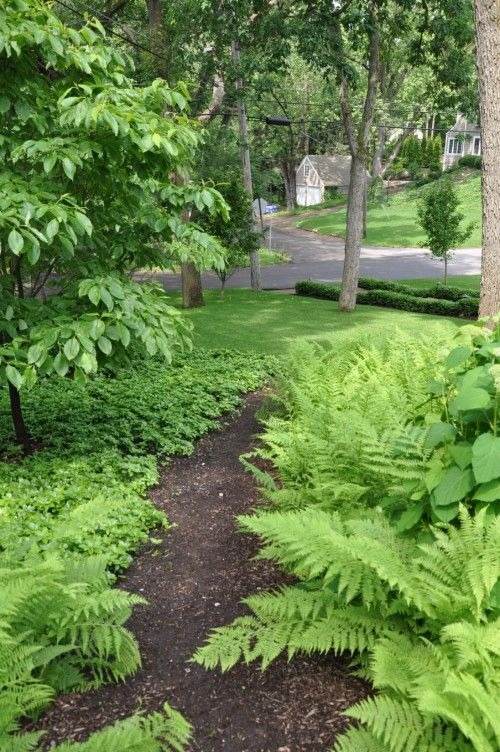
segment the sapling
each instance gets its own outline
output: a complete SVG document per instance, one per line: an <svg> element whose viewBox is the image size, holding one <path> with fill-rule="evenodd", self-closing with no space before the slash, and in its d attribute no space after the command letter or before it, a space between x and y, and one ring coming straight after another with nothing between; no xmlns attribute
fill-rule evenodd
<svg viewBox="0 0 500 752"><path fill-rule="evenodd" d="M450 259L450 251L465 242L470 236L475 225L472 221L463 229L461 225L465 215L459 211L460 202L456 189L449 178L445 177L438 181L426 191L418 206L418 213L419 223L426 234L426 239L423 245L428 246L433 256L444 261L444 284L447 285L448 269L448 263Z"/></svg>

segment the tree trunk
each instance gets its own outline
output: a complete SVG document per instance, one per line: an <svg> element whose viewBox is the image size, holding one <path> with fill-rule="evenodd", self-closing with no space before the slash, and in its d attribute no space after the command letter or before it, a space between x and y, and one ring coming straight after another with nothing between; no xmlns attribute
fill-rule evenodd
<svg viewBox="0 0 500 752"><path fill-rule="evenodd" d="M237 101L240 147L240 156L242 164L244 187L253 201L253 185L249 145L248 122L245 104L240 96ZM250 253L250 265L251 287L253 291L259 291L262 289L261 280L260 257L258 250ZM232 45L231 49L233 62L238 66L240 59L240 51L239 44L236 40ZM237 91L241 91L243 87L243 82L239 78L236 82Z"/></svg>
<svg viewBox="0 0 500 752"><path fill-rule="evenodd" d="M150 27L156 29L161 25L162 19L162 15L161 0L147 0L148 19Z"/></svg>
<svg viewBox="0 0 500 752"><path fill-rule="evenodd" d="M383 126L379 126L377 130L377 141L372 162L372 178L375 182L376 178L382 177L383 171L383 167L382 160L385 147L386 135L386 130Z"/></svg>
<svg viewBox="0 0 500 752"><path fill-rule="evenodd" d="M355 308L359 275L361 242L363 229L363 209L366 181L366 172L363 160L356 154L351 161L350 181L348 199L348 210L346 230L345 253L342 282L342 289L339 301L339 306L342 311L351 311Z"/></svg>
<svg viewBox="0 0 500 752"><path fill-rule="evenodd" d="M297 207L296 198L296 173L294 167L287 162L282 162L281 169L284 181L287 210L292 210Z"/></svg>
<svg viewBox="0 0 500 752"><path fill-rule="evenodd" d="M492 0L475 0L476 40L476 53L480 98L480 118L481 122L483 175L482 182L483 222L481 279L481 290L479 316L491 317L500 311L500 3Z"/></svg>
<svg viewBox="0 0 500 752"><path fill-rule="evenodd" d="M24 421L19 391L9 382L9 394L12 420L15 433L16 440L23 448L25 455L31 450L31 440Z"/></svg>
<svg viewBox="0 0 500 752"><path fill-rule="evenodd" d="M181 268L182 290L182 304L184 308L189 308L200 307L204 305L203 293L200 272L192 262L182 264Z"/></svg>
<svg viewBox="0 0 500 752"><path fill-rule="evenodd" d="M380 74L380 35L376 8L372 7L370 15L371 25L369 40L368 82L360 126L355 126L350 100L349 82L346 77L342 77L340 91L340 103L344 128L351 156L351 164L346 227L345 254L342 283L339 306L342 311L351 311L355 309L359 274L361 242L363 231L363 206L367 180L365 163L368 153L368 149Z"/></svg>
<svg viewBox="0 0 500 752"><path fill-rule="evenodd" d="M448 253L444 253L444 283L445 287L447 285L448 277Z"/></svg>
<svg viewBox="0 0 500 752"><path fill-rule="evenodd" d="M365 177L365 185L363 197L363 218L362 237L363 241L367 236L367 219L368 197L368 181Z"/></svg>

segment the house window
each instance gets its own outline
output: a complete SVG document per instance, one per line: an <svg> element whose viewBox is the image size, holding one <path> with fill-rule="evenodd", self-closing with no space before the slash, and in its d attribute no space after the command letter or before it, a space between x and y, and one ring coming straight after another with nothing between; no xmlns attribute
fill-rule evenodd
<svg viewBox="0 0 500 752"><path fill-rule="evenodd" d="M474 139L473 151L474 155L480 155L481 153L481 138L477 136Z"/></svg>
<svg viewBox="0 0 500 752"><path fill-rule="evenodd" d="M310 172L310 165L306 163L304 166L304 176L306 180L309 178Z"/></svg>
<svg viewBox="0 0 500 752"><path fill-rule="evenodd" d="M462 141L457 138L450 138L448 142L448 154L462 154Z"/></svg>

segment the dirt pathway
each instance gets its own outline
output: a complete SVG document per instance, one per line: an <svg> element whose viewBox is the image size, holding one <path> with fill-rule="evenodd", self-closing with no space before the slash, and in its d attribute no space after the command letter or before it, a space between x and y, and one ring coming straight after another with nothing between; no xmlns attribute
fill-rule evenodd
<svg viewBox="0 0 500 752"><path fill-rule="evenodd" d="M149 605L137 609L129 625L138 639L143 660L142 671L122 685L110 685L94 692L60 697L39 725L46 730L45 743L48 747L65 739L84 739L92 731L138 710L159 709L165 700L184 713L195 727L194 752L326 752L337 733L347 726L341 711L367 693L365 684L350 676L344 662L328 658L297 659L289 664L279 660L264 674L256 667L241 666L226 674L206 671L187 661L212 627L225 624L244 611L240 599L256 590L276 587L283 578L269 563L252 561L257 541L236 532L233 516L249 510L259 502L254 480L242 470L238 455L249 450L258 427L254 415L261 397L250 395L238 417L200 441L193 457L175 459L162 477L160 486L153 492L153 502L166 511L175 528L163 536L161 545L144 548L122 580L123 587L147 597Z"/></svg>

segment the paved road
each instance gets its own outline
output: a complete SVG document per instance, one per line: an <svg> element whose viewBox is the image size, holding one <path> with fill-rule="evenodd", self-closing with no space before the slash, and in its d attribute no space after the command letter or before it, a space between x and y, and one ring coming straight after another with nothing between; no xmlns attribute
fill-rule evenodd
<svg viewBox="0 0 500 752"><path fill-rule="evenodd" d="M287 252L291 259L291 263L262 267L262 281L264 289L292 289L297 281L307 279L338 281L342 276L344 252L344 243L342 239L318 234L296 228L300 216L271 218L271 248ZM424 277L439 277L442 273L442 263L432 258L428 251L420 248L399 248L363 247L361 254L361 275L385 279L398 279ZM449 265L449 274L478 274L480 270L480 248L456 250ZM227 282L227 287L239 288L250 286L250 277L248 268L237 271ZM166 289L180 289L180 279L178 275L159 275ZM219 288L219 281L213 273L203 274L204 288Z"/></svg>

